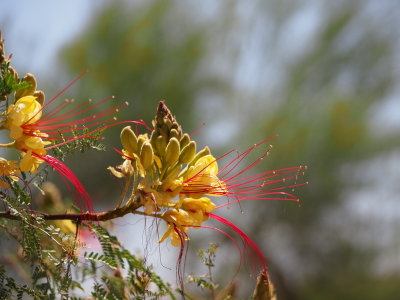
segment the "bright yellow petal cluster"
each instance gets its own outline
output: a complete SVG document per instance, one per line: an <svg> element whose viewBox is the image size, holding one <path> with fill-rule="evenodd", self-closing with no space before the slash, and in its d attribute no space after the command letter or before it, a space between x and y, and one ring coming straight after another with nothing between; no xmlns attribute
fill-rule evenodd
<svg viewBox="0 0 400 300"><path fill-rule="evenodd" d="M167 230L163 236L159 241L160 243L164 241L167 237L170 237L171 243L174 246L180 246L183 241L189 239L186 234L189 228L192 227L201 226L202 222L206 221L209 218L207 214L216 208L215 204L208 198L203 197L198 199L190 198L186 198L182 201L182 205L180 209L175 209L169 210L162 214L162 218L166 221L168 225Z"/></svg>
<svg viewBox="0 0 400 300"><path fill-rule="evenodd" d="M35 173L40 165L41 164L44 162L43 160L39 158L32 155L32 150L28 150L27 152L22 152L22 158L19 166L21 171Z"/></svg>
<svg viewBox="0 0 400 300"><path fill-rule="evenodd" d="M167 230L164 234L159 241L159 243L163 242L166 238L170 237L171 244L174 246L181 246L182 242L189 239L186 234L188 230L188 226L193 225L193 218L189 214L189 213L184 210L178 209L167 210L164 214L163 212L162 218L167 222Z"/></svg>
<svg viewBox="0 0 400 300"><path fill-rule="evenodd" d="M43 141L42 137L46 137L46 134L42 133L38 130L29 130L29 134L25 134L23 126L35 123L42 117L42 106L34 96L24 96L19 99L7 109L7 118L4 125L4 128L9 129L9 137L15 140L14 147L22 152L22 159L20 162L20 167L21 171L35 173L43 160L33 155L33 153L42 156L46 155L45 146L52 142Z"/></svg>
<svg viewBox="0 0 400 300"><path fill-rule="evenodd" d="M41 104L38 102L34 96L26 96L19 99L13 104L8 107L7 114L7 119L4 127L10 130L10 138L17 140L23 136L23 130L21 126L25 124L30 124L34 123L40 119L42 114L41 110L42 108Z"/></svg>
<svg viewBox="0 0 400 300"><path fill-rule="evenodd" d="M15 181L19 178L15 176L20 173L20 171L16 165L16 161L9 161L5 159L0 157L0 176L6 176ZM10 188L10 184L5 181L1 179L0 180L0 187L3 188Z"/></svg>
<svg viewBox="0 0 400 300"><path fill-rule="evenodd" d="M218 178L218 171L219 173L218 165L215 158L211 154L200 158L194 165L190 167L185 177L186 182L184 188L184 192L195 198L200 197L205 194L216 196L222 195L226 191L226 187L225 183Z"/></svg>
<svg viewBox="0 0 400 300"><path fill-rule="evenodd" d="M196 198L185 198L182 203L182 209L183 209L188 212L191 216L196 221L194 225L201 225L201 223L207 220L208 220L207 212L208 213L212 211L216 208L216 206L209 198L205 197L194 199Z"/></svg>

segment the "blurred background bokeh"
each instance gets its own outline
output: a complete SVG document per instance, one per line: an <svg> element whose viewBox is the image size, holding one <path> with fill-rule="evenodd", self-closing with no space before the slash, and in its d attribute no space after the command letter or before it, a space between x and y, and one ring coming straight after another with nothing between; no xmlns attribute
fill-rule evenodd
<svg viewBox="0 0 400 300"><path fill-rule="evenodd" d="M5 1L1 4L0 25L8 53L13 52L13 65L21 75L26 72L34 73L49 98L85 69L90 72L63 97L102 100L114 94L117 102L128 101L131 105L118 114L118 119L143 119L150 123L159 99L164 99L187 133L205 124L195 137L200 145L209 145L216 157L233 148L244 150L253 144L278 133L280 137L273 140L274 150L258 171L301 165L308 165L306 180L311 184L293 191L301 200L301 204L281 201L271 202L249 201L224 213L251 236L267 255L271 274L281 299L400 299L400 279L400 105L400 3L390 0L340 1L318 0L283 1L170 1L166 0L136 1ZM107 131L107 153L76 153L66 161L91 193L98 210L114 207L120 187L105 168L117 164L121 158L111 148L120 147L118 127ZM235 271L238 258L235 247L216 232L194 232L191 247L207 247L208 241L218 241L222 244L215 273L223 285L229 283L226 269ZM147 237L143 239L143 226L134 229L139 218L131 216L114 225L129 249L145 252ZM161 272L175 267L159 258L165 254L176 258L175 248L154 244L150 255ZM237 288L244 295L252 288L254 280L245 269ZM187 271L197 270L193 259L188 259ZM175 281L174 272L165 272L166 280Z"/></svg>

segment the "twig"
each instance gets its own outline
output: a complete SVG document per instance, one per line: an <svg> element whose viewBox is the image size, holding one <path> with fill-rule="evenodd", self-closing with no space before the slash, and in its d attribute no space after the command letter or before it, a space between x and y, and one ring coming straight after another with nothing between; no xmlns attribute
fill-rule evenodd
<svg viewBox="0 0 400 300"><path fill-rule="evenodd" d="M32 210L28 210L35 215L39 216L45 220L69 220L77 222L88 221L106 221L122 217L129 213L132 213L142 205L140 198L139 197L132 201L129 205L109 211L105 212L93 213L89 212L83 213L74 213L54 214L50 214L39 212ZM9 211L0 212L0 218L4 218L14 220L21 220L21 217L13 214Z"/></svg>

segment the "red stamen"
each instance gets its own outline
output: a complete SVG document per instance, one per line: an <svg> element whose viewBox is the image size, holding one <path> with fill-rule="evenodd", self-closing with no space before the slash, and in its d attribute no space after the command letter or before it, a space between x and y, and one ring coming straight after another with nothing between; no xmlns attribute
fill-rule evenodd
<svg viewBox="0 0 400 300"><path fill-rule="evenodd" d="M188 135L191 137L201 130L203 129L203 128L206 124L207 123L202 123L198 128Z"/></svg>
<svg viewBox="0 0 400 300"><path fill-rule="evenodd" d="M49 155L42 156L32 152L32 155L38 158L43 160L55 169L55 170L66 184L69 190L69 182L74 186L75 190L74 192L71 191L78 207L83 211L95 212L92 205L92 200L90 196L84 187L74 173L63 163L57 159ZM83 199L84 203L81 203Z"/></svg>
<svg viewBox="0 0 400 300"><path fill-rule="evenodd" d="M185 252L185 248L187 252L187 247L185 247L186 243L185 242L187 237L186 233L180 230L174 225L174 230L176 234L177 234L179 238L181 243L180 245L180 249L177 262L177 280L180 284L183 291L184 284L183 286L183 282L184 276L183 272L185 268L185 261L183 265L182 266L182 261L184 257Z"/></svg>
<svg viewBox="0 0 400 300"><path fill-rule="evenodd" d="M28 123L35 117L46 107L48 106L56 99L60 96L67 90L71 87L85 75L88 71L89 70L85 70L77 77L64 88L51 99L44 105L42 107L38 112L29 119L26 123Z"/></svg>
<svg viewBox="0 0 400 300"><path fill-rule="evenodd" d="M250 237L234 224L228 220L220 216L216 215L212 213L207 213L208 216L233 229L241 238L243 242L244 246L250 246L251 248L255 253L258 259L258 262L254 262L255 265L261 266L262 270L267 270L267 259L259 248ZM250 259L252 256L248 255L248 259L251 263Z"/></svg>
<svg viewBox="0 0 400 300"><path fill-rule="evenodd" d="M234 158L223 168L218 173L218 175L213 184L203 184L206 178L212 178L207 174L203 174L203 171L212 164L237 150L232 150L214 160L203 168L193 176L184 182L187 186L182 189L181 194L205 194L217 196L223 196L236 198L236 201L231 201L218 207L225 206L245 200L249 199L270 200L282 200L299 201L297 197L290 193L279 190L292 189L295 187L303 185L308 183L292 184L279 187L273 187L273 186L291 179L296 179L305 173L298 173L306 168L301 166L280 169L272 171L267 171L259 174L243 177L244 174L256 166L269 154L270 148L266 151L258 158L238 172L232 174L235 169L239 167L245 158L256 148L264 144L271 139L277 137L274 136L250 147L242 153L240 153Z"/></svg>
<svg viewBox="0 0 400 300"><path fill-rule="evenodd" d="M204 170L215 162L227 156L237 150L232 150L219 157L213 161L208 164L197 173L195 175L188 179L183 182L183 183L187 183L192 181L195 178L201 176L205 176L201 174Z"/></svg>
<svg viewBox="0 0 400 300"><path fill-rule="evenodd" d="M61 95L85 75L88 71L84 71L63 89L54 97L44 105L41 108L37 113L21 126L25 135L37 137L48 140L63 140L63 142L46 147L46 150L61 146L73 141L84 138L93 138L97 139L102 137L92 135L101 130L117 125L125 123L133 123L137 126L141 125L150 130L149 126L142 120L134 121L114 122L110 125L109 123L115 120L111 118L99 120L118 111L119 108L128 105L127 103L119 105L106 109L100 113L94 114L75 120L71 119L87 112L113 99L115 97L110 97L92 105L92 100L88 100L64 112L62 112L74 102L71 101L64 102L56 106L46 113L36 122L30 123L34 117L50 105ZM81 133L84 129L100 126L100 128L93 129L86 133Z"/></svg>

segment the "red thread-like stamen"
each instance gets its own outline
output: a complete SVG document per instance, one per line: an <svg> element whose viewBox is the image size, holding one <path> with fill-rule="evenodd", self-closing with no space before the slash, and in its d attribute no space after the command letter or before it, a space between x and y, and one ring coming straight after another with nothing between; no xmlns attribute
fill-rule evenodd
<svg viewBox="0 0 400 300"><path fill-rule="evenodd" d="M72 120L72 118L82 115L110 101L113 97L107 98L97 103L88 100L71 108L74 101L66 101L54 107L42 115L40 119L32 123L31 122L36 116L47 108L60 96L84 76L88 71L84 71L76 78L38 110L28 121L21 125L25 136L31 136L53 141L58 140L63 140L62 142L54 144L45 148L47 150L64 145L82 138L91 138L100 139L101 137L95 135L96 132L117 125L126 123L135 124L137 128L140 124L147 129L151 129L143 120L133 121L128 121L116 122L114 118L103 119L113 114L120 108L129 105L126 103L108 108L98 113L83 117L77 120ZM88 131L86 133L81 131Z"/></svg>
<svg viewBox="0 0 400 300"><path fill-rule="evenodd" d="M254 264L254 267L259 266L261 266L262 270L267 270L267 259L259 248L250 237L234 224L228 220L220 216L216 215L212 213L207 213L208 216L229 227L233 229L241 238L244 244L244 246L250 246L256 255L258 259L258 262L255 262L250 259L255 257L248 255L248 259L250 263L250 264Z"/></svg>
<svg viewBox="0 0 400 300"><path fill-rule="evenodd" d="M191 195L192 194L204 194L216 196L221 196L232 197L236 199L218 207L226 206L246 199L273 200L282 200L299 201L297 197L284 190L291 189L308 183L296 183L296 179L305 174L300 172L306 168L301 166L296 167L284 168L272 171L268 171L258 174L247 176L243 176L262 161L269 153L271 147L255 160L239 171L234 173L234 170L238 168L243 162L243 161L253 150L262 145L276 136L272 137L252 146L243 152L238 154L220 170L213 180L211 175L203 173L206 168L237 150L232 150L211 162L204 167L193 176L185 181L181 194ZM294 179L295 183L284 186L275 186ZM212 184L205 184L210 177Z"/></svg>
<svg viewBox="0 0 400 300"><path fill-rule="evenodd" d="M38 158L43 160L55 169L55 170L66 184L66 185L73 195L75 201L78 206L81 210L81 211L85 211L94 212L92 204L92 200L90 196L84 187L74 173L63 163L57 159L49 155L42 156L32 152L32 155ZM69 183L73 185L76 191L72 191L69 186Z"/></svg>
<svg viewBox="0 0 400 300"><path fill-rule="evenodd" d="M42 106L40 110L29 119L25 124L28 123L40 113L44 108L48 106L56 99L60 96L67 90L71 87L85 75L88 71L89 70L85 70L77 77L72 81L64 88L59 92L44 105Z"/></svg>
<svg viewBox="0 0 400 300"><path fill-rule="evenodd" d="M53 148L58 147L76 140L84 138L100 138L98 137L92 137L91 134L92 134L105 129L116 126L117 125L130 123L128 124L134 124L143 125L142 123L135 121L121 121L119 122L118 122L111 124L98 128L80 136L72 137L68 139L64 142L47 147L44 149L48 150Z"/></svg>

